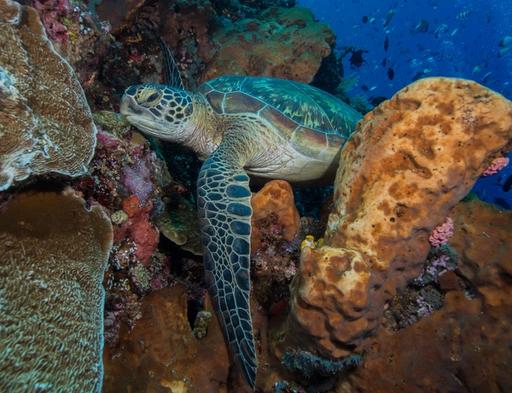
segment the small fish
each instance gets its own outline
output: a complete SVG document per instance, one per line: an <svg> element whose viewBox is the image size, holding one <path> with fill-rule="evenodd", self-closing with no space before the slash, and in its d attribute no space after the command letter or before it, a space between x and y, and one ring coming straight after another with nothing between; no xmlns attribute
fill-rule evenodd
<svg viewBox="0 0 512 393"><path fill-rule="evenodd" d="M443 34L446 33L449 29L448 25L444 24L440 24L434 31L434 35L437 39L438 38Z"/></svg>
<svg viewBox="0 0 512 393"><path fill-rule="evenodd" d="M512 36L506 36L502 38L499 43L499 57L502 57L506 55L512 48Z"/></svg>
<svg viewBox="0 0 512 393"><path fill-rule="evenodd" d="M482 70L480 65L477 65L473 68L472 73L478 73L482 71L480 70Z"/></svg>
<svg viewBox="0 0 512 393"><path fill-rule="evenodd" d="M510 50L510 48L499 48L498 57L504 57Z"/></svg>
<svg viewBox="0 0 512 393"><path fill-rule="evenodd" d="M363 16L362 19L362 23L366 24L367 22L368 24L369 18L368 16L367 16Z"/></svg>
<svg viewBox="0 0 512 393"><path fill-rule="evenodd" d="M384 40L384 50L387 51L389 47L389 38L387 35Z"/></svg>
<svg viewBox="0 0 512 393"><path fill-rule="evenodd" d="M391 68L388 68L387 72L387 76L389 80L393 80L394 78L394 73L395 75L393 68L389 67Z"/></svg>
<svg viewBox="0 0 512 393"><path fill-rule="evenodd" d="M386 15L385 19L383 23L383 27L387 27L391 22L393 18L394 17L396 12L394 8L393 8L389 10L388 11Z"/></svg>
<svg viewBox="0 0 512 393"><path fill-rule="evenodd" d="M483 76L481 82L482 80L482 84L489 82L491 75L493 74L491 70L490 72L488 72Z"/></svg>
<svg viewBox="0 0 512 393"><path fill-rule="evenodd" d="M373 91L378 88L377 87L376 85L375 85L371 87L370 86L369 91Z"/></svg>
<svg viewBox="0 0 512 393"><path fill-rule="evenodd" d="M419 33L424 33L428 32L429 28L429 23L427 20L423 19L418 22L414 29L414 32Z"/></svg>
<svg viewBox="0 0 512 393"><path fill-rule="evenodd" d="M453 37L456 33L457 35L457 33L459 29L457 28L456 28L451 32L450 36L452 36Z"/></svg>
<svg viewBox="0 0 512 393"><path fill-rule="evenodd" d="M463 20L467 19L472 12L473 11L469 9L465 9L456 15L456 19L459 20Z"/></svg>
<svg viewBox="0 0 512 393"><path fill-rule="evenodd" d="M349 60L349 61L351 65L352 66L356 68L360 68L363 64L365 61L363 57L363 54L367 52L366 50L358 49L352 49L351 52L352 54Z"/></svg>

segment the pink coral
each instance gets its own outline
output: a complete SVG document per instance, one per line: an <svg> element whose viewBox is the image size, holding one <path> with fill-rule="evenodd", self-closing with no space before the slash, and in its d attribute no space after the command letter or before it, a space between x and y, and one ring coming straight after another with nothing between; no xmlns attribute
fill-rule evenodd
<svg viewBox="0 0 512 393"><path fill-rule="evenodd" d="M150 259L158 244L159 236L159 231L152 225L147 216L141 216L135 221L134 221L130 228L130 234L138 248L135 253L137 257L144 265L148 264Z"/></svg>
<svg viewBox="0 0 512 393"><path fill-rule="evenodd" d="M490 176L495 174L501 170L508 165L510 161L508 157L499 157L495 159L494 159L490 165L482 174L482 176Z"/></svg>
<svg viewBox="0 0 512 393"><path fill-rule="evenodd" d="M159 239L159 231L151 222L149 215L152 209L152 203L150 202L143 206L135 194L122 201L123 211L128 215L129 219L120 226L115 229L114 240L119 241L127 236L134 241L136 248L135 255L146 267L149 263L150 259L157 247Z"/></svg>
<svg viewBox="0 0 512 393"><path fill-rule="evenodd" d="M449 217L447 217L444 223L436 227L432 232L429 238L430 244L434 247L439 247L447 243L449 239L453 236L454 230L454 225L453 220Z"/></svg>
<svg viewBox="0 0 512 393"><path fill-rule="evenodd" d="M50 39L56 42L63 43L67 42L68 37L66 26L61 22L62 18L68 17L71 11L72 10L68 0L34 0L34 6L40 14L44 26Z"/></svg>
<svg viewBox="0 0 512 393"><path fill-rule="evenodd" d="M121 145L121 140L116 137L113 135L100 129L98 133L97 134L97 139L100 144L107 149L115 149Z"/></svg>

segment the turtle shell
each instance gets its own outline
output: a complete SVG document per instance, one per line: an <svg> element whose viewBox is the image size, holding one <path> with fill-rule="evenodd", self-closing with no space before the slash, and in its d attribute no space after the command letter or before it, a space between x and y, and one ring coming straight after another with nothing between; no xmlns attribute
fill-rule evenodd
<svg viewBox="0 0 512 393"><path fill-rule="evenodd" d="M203 94L210 104L214 111L220 114L235 114L254 113L270 123L276 131L282 134L298 151L309 156L317 155L322 152L331 154L333 149L337 150L355 129L356 124L363 116L339 99L321 90L306 84L283 79L263 77L223 76L204 83L199 87L199 92Z"/></svg>

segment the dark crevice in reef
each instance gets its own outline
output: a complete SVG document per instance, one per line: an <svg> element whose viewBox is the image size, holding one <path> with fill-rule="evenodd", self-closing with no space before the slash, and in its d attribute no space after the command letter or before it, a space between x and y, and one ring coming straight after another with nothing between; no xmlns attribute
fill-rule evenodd
<svg viewBox="0 0 512 393"><path fill-rule="evenodd" d="M331 48L331 52L329 56L326 57L322 60L321 65L313 80L311 84L316 87L323 90L335 95L338 87L342 81L344 75L342 62L340 58L336 56L334 48Z"/></svg>

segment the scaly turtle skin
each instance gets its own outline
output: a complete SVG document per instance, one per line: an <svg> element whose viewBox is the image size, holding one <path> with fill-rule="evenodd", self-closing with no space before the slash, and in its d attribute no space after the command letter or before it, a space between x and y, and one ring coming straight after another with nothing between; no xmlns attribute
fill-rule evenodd
<svg viewBox="0 0 512 393"><path fill-rule="evenodd" d="M177 86L150 84L128 87L122 100L121 111L131 123L145 133L162 139L180 143L192 148L204 161L198 179L198 207L203 244L206 279L233 355L240 365L248 383L254 388L257 365L249 303L250 275L251 196L248 173L263 177L302 181L322 178L335 164L340 148L353 131L361 115L337 98L309 85L276 78L225 76L204 83L197 93L190 93Z"/></svg>

